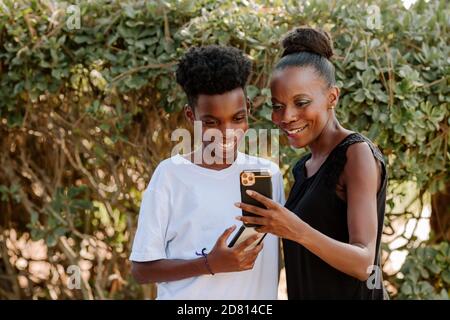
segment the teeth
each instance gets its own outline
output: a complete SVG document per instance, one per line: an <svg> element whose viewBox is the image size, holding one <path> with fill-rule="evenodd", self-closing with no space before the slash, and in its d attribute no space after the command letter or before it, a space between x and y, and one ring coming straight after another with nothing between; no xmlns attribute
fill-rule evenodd
<svg viewBox="0 0 450 320"><path fill-rule="evenodd" d="M222 144L224 143L219 143L219 146L224 149L228 149L234 146L234 142L228 142L230 143Z"/></svg>
<svg viewBox="0 0 450 320"><path fill-rule="evenodd" d="M300 132L307 128L307 125L305 126L304 127L292 130L287 130L285 131L289 134L295 134Z"/></svg>

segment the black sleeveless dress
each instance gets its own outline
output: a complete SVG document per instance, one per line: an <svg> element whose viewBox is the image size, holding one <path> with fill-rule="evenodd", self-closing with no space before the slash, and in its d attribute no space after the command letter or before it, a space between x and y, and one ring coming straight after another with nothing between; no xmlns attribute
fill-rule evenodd
<svg viewBox="0 0 450 320"><path fill-rule="evenodd" d="M380 257L380 246L385 210L387 175L385 163L383 156L379 150L369 139L358 133L352 133L345 138L334 148L317 172L312 177L306 178L305 162L312 156L308 154L300 159L294 167L293 171L295 182L287 201L285 207L296 214L312 227L324 234L336 240L349 243L349 235L347 221L347 203L336 195L336 185L346 162L346 152L349 146L355 143L367 142L371 149L374 156L381 164L382 183L377 196L377 206L378 224L376 250L374 265L378 266L370 277L369 286L366 281L361 281L337 270L325 262L298 243L288 240L283 240L283 246L286 270L288 299L367 299L372 300L383 299L383 289L381 276Z"/></svg>

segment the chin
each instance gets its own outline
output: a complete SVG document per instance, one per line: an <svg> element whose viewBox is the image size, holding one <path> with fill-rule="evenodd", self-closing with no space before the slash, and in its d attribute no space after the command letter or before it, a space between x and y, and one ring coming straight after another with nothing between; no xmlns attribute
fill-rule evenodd
<svg viewBox="0 0 450 320"><path fill-rule="evenodd" d="M233 163L237 155L238 150L236 149L232 150L228 150L227 152L224 152L221 154L222 160L229 164Z"/></svg>
<svg viewBox="0 0 450 320"><path fill-rule="evenodd" d="M227 149L217 148L217 152L214 156L214 162L217 164L221 164L225 163L228 164L232 164L234 161L238 151L236 147L233 149L234 148Z"/></svg>
<svg viewBox="0 0 450 320"><path fill-rule="evenodd" d="M310 143L311 141L308 140L303 138L288 138L288 141L290 146L298 149L302 148L306 148Z"/></svg>

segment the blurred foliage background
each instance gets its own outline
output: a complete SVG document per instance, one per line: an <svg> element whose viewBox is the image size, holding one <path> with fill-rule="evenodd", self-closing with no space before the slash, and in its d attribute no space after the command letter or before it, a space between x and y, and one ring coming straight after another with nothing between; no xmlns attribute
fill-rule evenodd
<svg viewBox="0 0 450 320"><path fill-rule="evenodd" d="M450 253L449 98L449 6L445 0L416 1L408 10L400 0L368 2L311 0L307 2L272 0L248 1L244 0L78 1L75 10L69 2L45 0L0 0L0 299L117 299L152 298L155 294L154 286L138 286L131 277L128 258L136 226L141 194L159 161L169 156L174 143L170 139L171 131L186 124L180 110L187 100L173 78L177 59L189 46L207 44L233 45L243 50L253 59L254 68L248 93L255 105L250 120L255 128L271 128L268 83L272 66L281 54L279 42L284 33L298 25L320 26L333 34L336 50L337 79L342 93L337 115L344 127L364 133L379 146L388 160L390 179L383 245L384 279L392 298L411 299L448 299L450 292ZM282 140L280 165L285 175L286 191L292 182L290 167L304 151L292 149ZM81 290L70 290L67 286L69 265L78 265L82 273ZM396 256L402 264L396 267L392 260ZM80 26L76 25L77 9L80 15Z"/></svg>

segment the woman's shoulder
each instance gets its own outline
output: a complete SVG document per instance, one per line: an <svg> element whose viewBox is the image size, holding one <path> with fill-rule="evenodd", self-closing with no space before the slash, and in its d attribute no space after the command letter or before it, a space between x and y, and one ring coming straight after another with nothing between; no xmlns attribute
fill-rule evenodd
<svg viewBox="0 0 450 320"><path fill-rule="evenodd" d="M334 154L334 158L330 165L331 167L332 174L330 174L336 178L331 181L336 181L337 177L345 170L351 175L356 174L358 170L361 171L369 170L372 166L370 165L373 159L377 160L381 170L383 184L387 177L386 163L383 155L379 148L369 139L360 133L354 132L345 138L338 147L338 151Z"/></svg>
<svg viewBox="0 0 450 320"><path fill-rule="evenodd" d="M367 155L371 155L384 164L385 160L383 155L378 146L374 143L368 138L362 134L357 132L354 132L350 134L339 144L338 148L340 152L335 153L339 157L357 156L356 155L362 156Z"/></svg>
<svg viewBox="0 0 450 320"><path fill-rule="evenodd" d="M374 159L377 159L382 169L382 177L384 181L387 175L384 156L376 145L369 139L362 134L357 132L352 132L341 141L333 151L326 167L325 172L327 183L334 188L339 178L345 169L351 174L356 174L357 167L365 168L367 163ZM357 164L364 164L360 166Z"/></svg>

